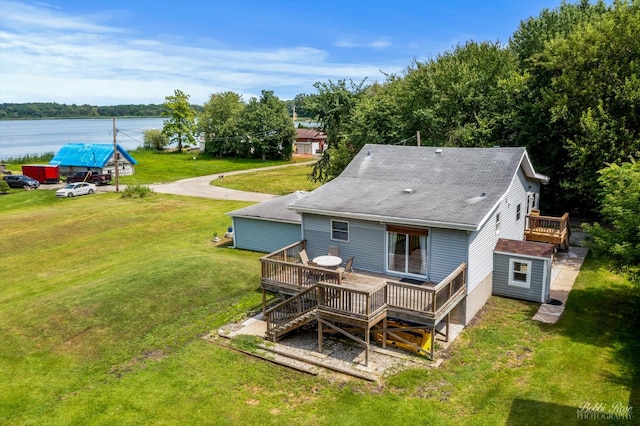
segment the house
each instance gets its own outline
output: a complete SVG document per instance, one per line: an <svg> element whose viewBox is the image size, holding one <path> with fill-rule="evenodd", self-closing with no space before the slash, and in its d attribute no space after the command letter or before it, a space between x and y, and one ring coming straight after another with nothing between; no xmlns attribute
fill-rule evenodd
<svg viewBox="0 0 640 426"><path fill-rule="evenodd" d="M294 144L294 154L305 155L322 154L327 147L326 141L327 137L324 133L316 129L306 128L296 128L297 135Z"/></svg>
<svg viewBox="0 0 640 426"><path fill-rule="evenodd" d="M548 183L548 178L536 172L524 148L450 148L365 145L338 177L290 204L289 208L301 215L302 240L262 257L262 289L289 297L279 305L265 311L268 336L275 339L301 324L315 320L319 323L319 347L322 348L322 328L329 327L350 337L368 349L370 329L381 324L385 334L395 331L386 327L388 317L430 327L433 339L441 322L446 323L445 337L448 341L450 322L467 325L492 294L495 256L506 256L507 265L500 273L507 273L509 267L519 282L533 279L529 265L529 241L513 247L498 245L500 240L523 242L531 212L538 209L541 185ZM342 259L352 258L356 273L345 275L334 270L301 264L297 259L303 250L310 259L328 252L329 246L336 246ZM344 324L364 330L360 338L345 330ZM543 244L547 248L538 247L537 258L544 259L552 245ZM515 289L531 291L516 284Z"/></svg>
<svg viewBox="0 0 640 426"><path fill-rule="evenodd" d="M114 144L96 144L70 143L64 145L48 164L59 166L61 175L67 175L82 171L88 171L97 172L101 174L115 174ZM116 145L118 154L118 170L120 176L132 175L137 161L124 149L119 144Z"/></svg>
<svg viewBox="0 0 640 426"><path fill-rule="evenodd" d="M287 208L288 205L307 194L301 190L290 194L237 210L228 213L232 220L234 247L237 248L268 253L275 251L282 247L302 240L301 227L301 216Z"/></svg>

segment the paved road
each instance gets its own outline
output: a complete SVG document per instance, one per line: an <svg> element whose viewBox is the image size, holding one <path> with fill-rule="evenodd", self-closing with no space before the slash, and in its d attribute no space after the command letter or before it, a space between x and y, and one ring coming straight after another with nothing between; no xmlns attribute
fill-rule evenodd
<svg viewBox="0 0 640 426"><path fill-rule="evenodd" d="M237 171L219 174L203 176L181 180L166 184L153 184L149 187L156 192L161 193L192 196L204 198L260 202L279 197L276 195L243 191L210 185L211 181L228 176L287 167L314 164L314 160L310 162L305 162Z"/></svg>
<svg viewBox="0 0 640 426"><path fill-rule="evenodd" d="M296 163L245 170L229 172L222 174L217 174L185 179L170 183L162 184L152 184L148 186L155 192L160 193L191 196L214 199L259 202L265 201L277 197L276 195L235 190L218 186L209 185L211 181L227 176L293 166L303 166L312 164L316 161L314 161ZM115 185L97 186L97 192L115 192ZM46 189L57 190L66 184L56 184L54 185L41 185L41 189ZM125 189L126 185L120 185L120 191Z"/></svg>
<svg viewBox="0 0 640 426"><path fill-rule="evenodd" d="M296 163L252 169L228 172L223 174L218 174L195 177L164 184L152 184L148 186L155 192L160 193L216 199L257 202L261 202L278 197L277 195L243 191L210 185L211 181L222 178L224 176L229 176L266 170L276 169L286 167L312 165L315 161ZM115 192L115 184L97 187L97 192ZM56 184L54 185L41 185L41 189L57 190L66 184ZM127 185L120 185L120 191L125 189Z"/></svg>

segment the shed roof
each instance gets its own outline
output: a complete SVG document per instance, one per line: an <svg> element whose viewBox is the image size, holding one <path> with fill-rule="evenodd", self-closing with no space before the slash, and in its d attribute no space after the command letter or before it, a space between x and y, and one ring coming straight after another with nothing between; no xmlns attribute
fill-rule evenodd
<svg viewBox="0 0 640 426"><path fill-rule="evenodd" d="M241 217L258 219L301 224L301 216L297 213L287 208L290 203L307 195L309 193L302 191L296 191L296 192L280 197L266 201L247 207L227 213L227 215L234 217Z"/></svg>
<svg viewBox="0 0 640 426"><path fill-rule="evenodd" d="M49 163L52 165L80 167L104 167L113 156L114 150L113 144L95 144L73 143L68 143L62 147ZM117 147L119 153L130 163L135 165L137 162L127 151L118 144Z"/></svg>
<svg viewBox="0 0 640 426"><path fill-rule="evenodd" d="M528 241L524 241L504 239L500 238L496 244L494 252L517 254L536 257L548 258L553 255L554 248L553 244Z"/></svg>
<svg viewBox="0 0 640 426"><path fill-rule="evenodd" d="M524 148L460 148L414 147L366 144L338 177L291 204L290 208L302 212L398 223L417 226L432 226L466 230L478 230L497 204L505 195L518 171L521 167L527 177L545 183L549 180L546 176L535 173Z"/></svg>

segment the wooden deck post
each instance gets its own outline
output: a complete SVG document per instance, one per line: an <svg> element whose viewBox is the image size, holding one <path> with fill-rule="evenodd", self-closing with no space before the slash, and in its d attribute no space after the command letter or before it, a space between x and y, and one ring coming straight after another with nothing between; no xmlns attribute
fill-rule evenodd
<svg viewBox="0 0 640 426"><path fill-rule="evenodd" d="M370 333L371 329L369 325L365 328L366 333L365 334L366 349L365 352L365 366L369 367L369 360L370 340Z"/></svg>
<svg viewBox="0 0 640 426"><path fill-rule="evenodd" d="M387 319L386 315L383 319L383 336L382 345L383 349L386 349L387 339Z"/></svg>
<svg viewBox="0 0 640 426"><path fill-rule="evenodd" d="M446 334L445 336L446 342L449 342L450 323L450 311L447 315L446 320Z"/></svg>
<svg viewBox="0 0 640 426"><path fill-rule="evenodd" d="M266 311L266 296L264 288L262 288L262 308L263 316L265 315Z"/></svg>
<svg viewBox="0 0 640 426"><path fill-rule="evenodd" d="M318 312L317 316L318 332L318 349L321 354L323 351L323 326L320 314Z"/></svg>

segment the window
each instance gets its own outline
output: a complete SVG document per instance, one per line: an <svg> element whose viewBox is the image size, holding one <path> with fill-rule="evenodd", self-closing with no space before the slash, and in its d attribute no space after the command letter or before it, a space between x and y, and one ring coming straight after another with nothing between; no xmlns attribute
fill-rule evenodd
<svg viewBox="0 0 640 426"><path fill-rule="evenodd" d="M528 261L516 259L510 259L509 266L509 285L526 288L530 288L531 270L531 261Z"/></svg>
<svg viewBox="0 0 640 426"><path fill-rule="evenodd" d="M516 222L519 222L521 217L521 204L518 204L516 207Z"/></svg>
<svg viewBox="0 0 640 426"><path fill-rule="evenodd" d="M343 221L331 220L331 239L334 240L344 241L349 242L349 223Z"/></svg>
<svg viewBox="0 0 640 426"><path fill-rule="evenodd" d="M496 216L496 229L495 233L498 234L500 233L500 213L497 213Z"/></svg>
<svg viewBox="0 0 640 426"><path fill-rule="evenodd" d="M389 271L423 276L427 275L427 229L415 229L389 225L387 228L387 268Z"/></svg>

